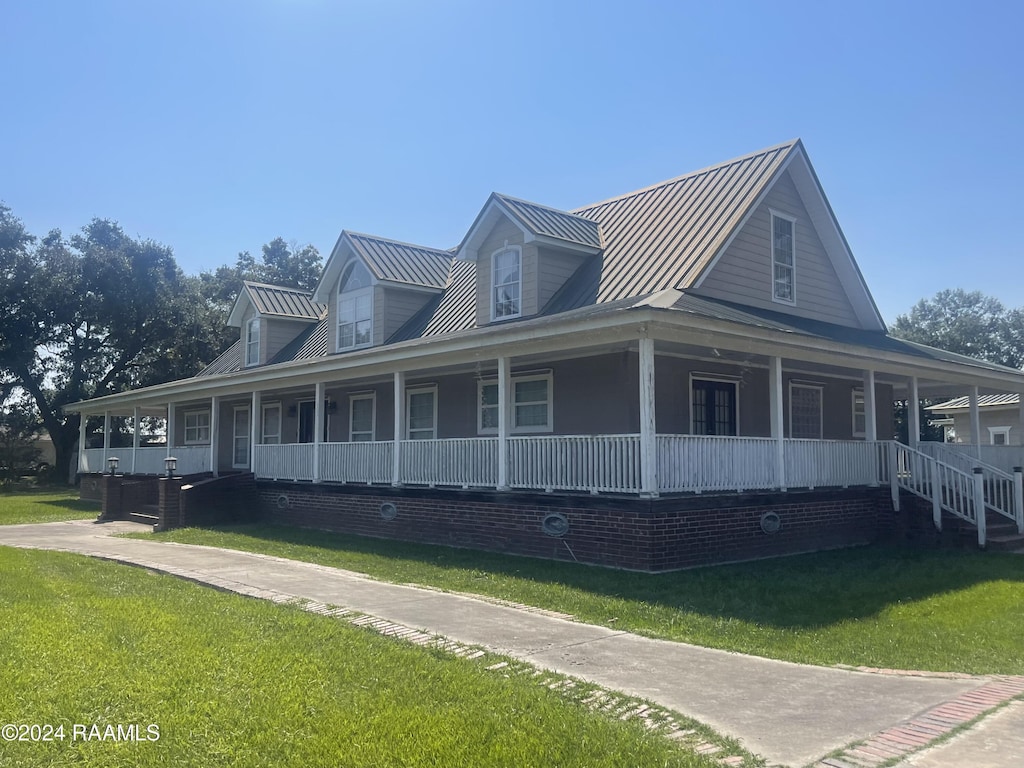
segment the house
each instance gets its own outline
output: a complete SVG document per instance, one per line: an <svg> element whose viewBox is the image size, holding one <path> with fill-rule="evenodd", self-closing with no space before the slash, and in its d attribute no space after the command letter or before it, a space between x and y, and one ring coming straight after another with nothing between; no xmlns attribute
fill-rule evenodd
<svg viewBox="0 0 1024 768"><path fill-rule="evenodd" d="M1005 394L981 395L977 401L979 434L972 440L971 419L971 405L969 396L962 396L926 407L927 411L938 416L950 420L947 442L959 443L972 443L995 446L1024 445L1024 405L1020 394Z"/></svg>
<svg viewBox="0 0 1024 768"><path fill-rule="evenodd" d="M107 435L113 418L167 417L167 448L118 449L119 469L129 476L161 472L170 453L181 475L252 473L259 513L285 523L654 570L866 541L889 523L900 490L927 496L922 473L935 472L937 458L917 453L913 428L910 447L893 444L892 400L949 396L960 391L1024 391L1024 373L890 337L800 140L794 140L570 212L496 193L488 198L456 248L433 248L343 230L312 293L247 282L229 316L240 340L196 377L82 402L71 409L103 420ZM103 473L110 448L82 451L81 472ZM942 509L970 520L976 509L951 509Z"/></svg>

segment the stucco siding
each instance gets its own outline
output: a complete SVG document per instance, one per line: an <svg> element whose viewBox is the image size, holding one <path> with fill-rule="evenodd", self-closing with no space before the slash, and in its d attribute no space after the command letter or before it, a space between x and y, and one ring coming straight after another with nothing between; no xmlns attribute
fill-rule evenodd
<svg viewBox="0 0 1024 768"><path fill-rule="evenodd" d="M788 171L781 176L759 207L748 220L699 287L693 293L852 327L861 327L851 304L820 240ZM794 238L796 257L794 283L795 305L772 301L771 210L796 218Z"/></svg>

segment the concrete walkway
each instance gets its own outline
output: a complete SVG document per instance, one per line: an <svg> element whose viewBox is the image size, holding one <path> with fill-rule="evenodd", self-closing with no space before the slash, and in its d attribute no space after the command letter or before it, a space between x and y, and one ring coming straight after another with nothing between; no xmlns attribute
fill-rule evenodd
<svg viewBox="0 0 1024 768"><path fill-rule="evenodd" d="M883 761L876 751L893 758L922 746L961 723L1024 691L1024 679L886 674L799 665L648 638L567 620L551 613L525 610L466 596L376 581L352 572L261 555L198 546L120 538L110 535L128 531L146 531L149 527L121 522L100 525L87 521L0 527L0 545L68 551L139 565L241 593L266 597L288 595L342 607L488 649L652 701L708 724L719 733L738 738L748 750L764 756L771 765L802 766L813 763L823 766L868 765ZM828 753L866 739L863 755L847 749L839 758L823 759ZM903 730L918 737L906 738L902 754L898 748Z"/></svg>

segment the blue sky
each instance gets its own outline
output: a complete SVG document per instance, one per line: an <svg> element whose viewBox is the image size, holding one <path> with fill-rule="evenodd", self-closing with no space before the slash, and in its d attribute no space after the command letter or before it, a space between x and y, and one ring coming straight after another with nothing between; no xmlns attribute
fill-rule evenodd
<svg viewBox="0 0 1024 768"><path fill-rule="evenodd" d="M1024 248L1014 228L1022 216L1024 165L1024 4L1001 2L573 2L246 0L150 2L0 0L0 69L4 95L0 134L0 196L36 235L57 227L71 234L95 216L118 220L129 233L168 244L187 273L217 267L277 236L317 246L325 258L343 227L443 248L457 243L492 190L567 209L580 206L800 136L887 322L942 288L978 289L1014 306L1024 306Z"/></svg>

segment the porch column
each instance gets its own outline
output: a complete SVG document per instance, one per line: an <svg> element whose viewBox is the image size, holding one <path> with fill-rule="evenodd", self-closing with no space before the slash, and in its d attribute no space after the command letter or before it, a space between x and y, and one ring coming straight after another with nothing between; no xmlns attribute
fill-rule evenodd
<svg viewBox="0 0 1024 768"><path fill-rule="evenodd" d="M220 396L211 396L211 403L210 432L210 471L214 477L219 476L219 425Z"/></svg>
<svg viewBox="0 0 1024 768"><path fill-rule="evenodd" d="M324 429L326 388L324 381L318 381L315 386L314 428L313 457L313 482L321 482L321 471L320 460Z"/></svg>
<svg viewBox="0 0 1024 768"><path fill-rule="evenodd" d="M100 472L105 471L106 461L110 454L109 450L110 446L111 422L111 412L107 409L104 413L104 427L103 442L104 454L103 464Z"/></svg>
<svg viewBox="0 0 1024 768"><path fill-rule="evenodd" d="M865 404L865 440L871 442L877 441L877 412L875 386L875 371L866 369L863 373L863 381Z"/></svg>
<svg viewBox="0 0 1024 768"><path fill-rule="evenodd" d="M783 383L781 357L774 356L769 358L770 435L775 441L775 465L776 485L783 491L787 490L787 486L785 474L785 462L784 423Z"/></svg>
<svg viewBox="0 0 1024 768"><path fill-rule="evenodd" d="M659 495L657 459L656 417L655 404L655 360L653 339L642 336L639 340L639 366L640 464L640 494L645 497L655 497Z"/></svg>
<svg viewBox="0 0 1024 768"><path fill-rule="evenodd" d="M915 376L910 378L909 386L907 412L908 424L908 443L911 448L917 448L920 442L921 430L919 404L918 379Z"/></svg>
<svg viewBox="0 0 1024 768"><path fill-rule="evenodd" d="M397 370L394 374L394 418L392 486L401 486L401 448L405 418L405 373Z"/></svg>
<svg viewBox="0 0 1024 768"><path fill-rule="evenodd" d="M134 474L136 470L137 460L137 453L140 446L140 433L139 429L140 413L140 408L136 405L133 409L133 441L131 461L131 473Z"/></svg>
<svg viewBox="0 0 1024 768"><path fill-rule="evenodd" d="M171 456L174 443L175 406L173 402L167 404L166 439L166 455Z"/></svg>
<svg viewBox="0 0 1024 768"><path fill-rule="evenodd" d="M1019 400L1019 429L1017 435L1017 444L1023 446L1024 446L1024 390L1018 394Z"/></svg>
<svg viewBox="0 0 1024 768"><path fill-rule="evenodd" d="M981 442L980 429L980 418L978 401L979 399L979 390L977 386L972 386L969 391L970 434L971 442L973 447L973 452L976 457L980 457L980 446Z"/></svg>
<svg viewBox="0 0 1024 768"><path fill-rule="evenodd" d="M78 443L78 460L77 471L81 472L83 468L83 464L86 446L87 417L85 413L80 412L80 417Z"/></svg>
<svg viewBox="0 0 1024 768"><path fill-rule="evenodd" d="M255 475L256 469L256 447L261 437L261 426L262 422L261 403L261 391L253 391L251 399L250 442L250 469Z"/></svg>
<svg viewBox="0 0 1024 768"><path fill-rule="evenodd" d="M511 385L510 362L509 357L499 357L498 362L498 469L497 488L503 490L509 487L508 481L509 447L509 405Z"/></svg>

